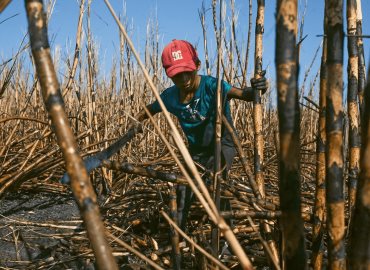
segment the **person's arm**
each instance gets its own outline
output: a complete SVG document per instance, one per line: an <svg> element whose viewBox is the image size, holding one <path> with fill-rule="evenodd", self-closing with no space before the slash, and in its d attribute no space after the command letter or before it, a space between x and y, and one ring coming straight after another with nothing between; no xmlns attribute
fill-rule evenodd
<svg viewBox="0 0 370 270"><path fill-rule="evenodd" d="M141 122L149 118L149 117L144 109L142 109L136 116L135 114L135 119L140 122ZM147 109L149 113L153 116L157 113L152 111L154 110L150 109L152 108L152 104L150 104L146 106Z"/></svg>
<svg viewBox="0 0 370 270"><path fill-rule="evenodd" d="M251 87L247 87L243 89L238 88L236 87L232 87L227 94L227 96L229 99L233 98L242 100L247 101L253 101L254 94L254 90L260 90L263 95L266 92L268 88L268 84L266 79L263 75L262 77L258 79L252 78L251 81Z"/></svg>
<svg viewBox="0 0 370 270"><path fill-rule="evenodd" d="M233 98L242 100L247 101L253 101L253 88L251 87L247 87L243 89L238 88L233 86L227 94L228 99L232 99Z"/></svg>

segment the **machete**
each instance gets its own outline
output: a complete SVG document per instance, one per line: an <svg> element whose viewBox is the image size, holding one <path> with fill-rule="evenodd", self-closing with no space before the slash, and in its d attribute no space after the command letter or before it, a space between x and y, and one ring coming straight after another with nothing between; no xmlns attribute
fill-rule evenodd
<svg viewBox="0 0 370 270"><path fill-rule="evenodd" d="M90 156L85 159L84 160L84 164L88 173L89 173L93 170L101 165L104 160L107 160L120 150L123 146L133 139L136 134L142 132L142 126L141 124L133 127L129 129L125 135L120 138L114 143L104 150L92 156ZM68 184L70 181L69 175L66 171L60 181L63 184Z"/></svg>

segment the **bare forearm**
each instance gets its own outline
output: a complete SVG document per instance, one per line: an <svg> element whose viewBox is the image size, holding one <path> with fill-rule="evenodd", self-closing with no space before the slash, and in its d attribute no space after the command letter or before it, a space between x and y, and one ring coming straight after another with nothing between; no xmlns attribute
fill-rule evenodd
<svg viewBox="0 0 370 270"><path fill-rule="evenodd" d="M253 88L251 87L247 87L243 89L232 87L228 94L228 98L233 98L242 100L250 102L251 101L253 101Z"/></svg>

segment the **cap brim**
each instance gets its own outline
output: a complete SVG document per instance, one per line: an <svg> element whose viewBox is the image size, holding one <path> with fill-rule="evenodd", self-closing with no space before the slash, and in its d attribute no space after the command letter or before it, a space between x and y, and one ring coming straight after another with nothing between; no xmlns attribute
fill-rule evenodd
<svg viewBox="0 0 370 270"><path fill-rule="evenodd" d="M166 68L166 73L169 78L173 77L178 74L182 72L188 72L195 71L197 68L194 62L192 60L191 62L185 63L181 63L177 65L172 66L167 69Z"/></svg>

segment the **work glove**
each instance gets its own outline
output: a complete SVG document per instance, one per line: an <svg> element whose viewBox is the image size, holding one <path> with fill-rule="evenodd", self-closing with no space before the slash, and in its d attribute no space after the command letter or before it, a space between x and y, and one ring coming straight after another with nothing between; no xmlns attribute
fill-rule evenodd
<svg viewBox="0 0 370 270"><path fill-rule="evenodd" d="M260 75L260 77L259 79L253 78L250 80L252 89L261 90L262 95L263 94L267 91L268 87L268 83L265 77L266 71L267 70L263 70Z"/></svg>

